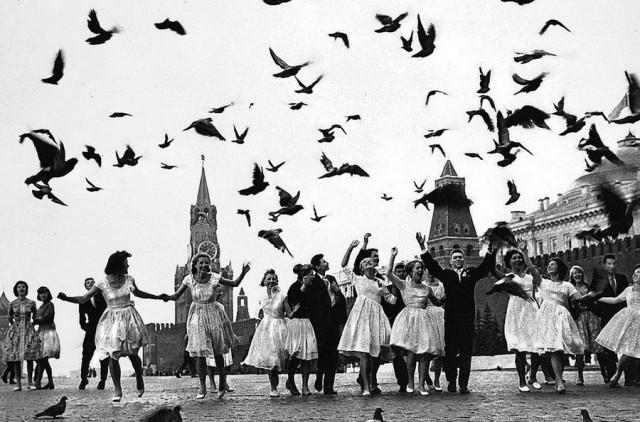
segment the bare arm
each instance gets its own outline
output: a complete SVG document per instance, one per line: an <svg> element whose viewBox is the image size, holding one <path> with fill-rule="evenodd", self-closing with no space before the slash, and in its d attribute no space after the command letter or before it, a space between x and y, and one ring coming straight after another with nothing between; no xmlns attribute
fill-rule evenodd
<svg viewBox="0 0 640 422"><path fill-rule="evenodd" d="M175 292L171 295L161 295L162 298L165 302L169 300L177 300L184 292L187 288L186 284L181 284Z"/></svg>
<svg viewBox="0 0 640 422"><path fill-rule="evenodd" d="M239 286L241 282L244 278L246 274L250 269L250 263L246 262L248 263L243 264L242 270L241 273L236 280L230 280L223 277L220 278L219 283L223 285L234 287L235 287Z"/></svg>
<svg viewBox="0 0 640 422"><path fill-rule="evenodd" d="M343 268L347 266L351 254L353 250L360 242L357 240L353 240L346 251L341 263L341 265Z"/></svg>
<svg viewBox="0 0 640 422"><path fill-rule="evenodd" d="M72 303L81 304L86 302L96 295L102 292L94 285L88 292L81 296L68 297L67 295L61 292L57 296L60 300Z"/></svg>
<svg viewBox="0 0 640 422"><path fill-rule="evenodd" d="M157 299L155 300L163 299L164 295L156 295L140 290L135 283L135 281L132 281L132 286L133 284L134 288L131 292L132 292L134 296L141 298L150 299Z"/></svg>
<svg viewBox="0 0 640 422"><path fill-rule="evenodd" d="M387 279L391 281L395 286L402 290L404 286L404 282L396 276L393 272L394 262L398 252L398 250L396 247L392 247L391 253L389 262L386 273Z"/></svg>
<svg viewBox="0 0 640 422"><path fill-rule="evenodd" d="M611 305L619 303L626 301L627 292L632 287L627 287L623 292L616 297L602 297L598 299L598 303L599 302Z"/></svg>

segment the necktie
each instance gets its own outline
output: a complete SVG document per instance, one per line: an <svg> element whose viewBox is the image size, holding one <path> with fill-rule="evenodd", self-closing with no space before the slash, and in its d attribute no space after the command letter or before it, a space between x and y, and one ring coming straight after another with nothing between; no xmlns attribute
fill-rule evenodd
<svg viewBox="0 0 640 422"><path fill-rule="evenodd" d="M610 284L612 287L614 291L614 293L617 293L617 284L615 279L615 275L611 275L609 279Z"/></svg>

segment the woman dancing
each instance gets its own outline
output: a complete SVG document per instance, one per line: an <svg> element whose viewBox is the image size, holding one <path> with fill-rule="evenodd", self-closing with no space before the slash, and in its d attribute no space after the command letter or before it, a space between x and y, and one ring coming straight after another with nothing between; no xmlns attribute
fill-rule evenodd
<svg viewBox="0 0 640 422"><path fill-rule="evenodd" d="M312 364L318 357L317 339L309 318L308 302L309 298L308 292L315 276L314 266L297 264L293 270L297 275L297 279L289 288L285 305L287 310L291 309L296 311L287 312L290 319L287 323L287 352L290 357L287 380L284 386L294 395L301 395L295 384L295 375L296 369L300 364L302 375L302 395L307 396L312 395L308 383Z"/></svg>
<svg viewBox="0 0 640 422"><path fill-rule="evenodd" d="M375 377L381 357L391 358L390 341L391 329L389 321L384 313L380 302L383 297L390 303L396 303L396 298L384 287L380 286L375 277L375 266L372 258L367 258L362 261L360 267L365 276L357 276L347 265L352 251L360 242L354 239L349 246L342 260L342 268L351 284L356 289L357 297L343 330L338 349L342 354L359 357L360 361L360 372L363 383L363 396L370 396L373 390L378 389Z"/></svg>
<svg viewBox="0 0 640 422"><path fill-rule="evenodd" d="M582 339L585 349L584 354L576 356L576 360L577 378L576 385L580 386L585 384L583 375L586 358L589 358L591 353L596 354L603 352L603 348L595 341L601 330L601 322L599 317L581 303L576 303L574 306L574 318ZM580 294L585 295L589 292L590 287L590 283L587 279L583 268L579 266L573 266L570 270L569 280Z"/></svg>
<svg viewBox="0 0 640 422"><path fill-rule="evenodd" d="M17 391L22 391L22 361L27 360L27 380L29 389L37 389L33 384L32 375L33 369L33 361L37 359L40 347L40 341L32 323L32 318L36 311L36 303L26 297L28 293L28 286L26 282L22 281L18 281L13 288L13 293L18 298L10 303L8 316L10 325L4 341L4 359L13 366L16 378L17 386L12 390Z"/></svg>
<svg viewBox="0 0 640 422"><path fill-rule="evenodd" d="M391 251L391 255L386 276L400 291L404 302L406 306L397 316L391 332L390 343L407 351L407 357L406 362L408 377L407 393L414 393L414 377L417 357L419 364L419 383L418 390L421 395L429 395L426 385L430 361L435 356L444 355L444 325L440 323L435 313L427 311L429 302L439 305L440 301L436 299L431 288L423 282L424 269L421 261L411 261L404 266L408 276L406 280L399 279L393 272L394 264L398 251L394 246Z"/></svg>
<svg viewBox="0 0 640 422"><path fill-rule="evenodd" d="M266 287L266 294L260 298L259 303L264 315L255 332L246 358L243 364L267 370L271 387L270 396L275 398L280 395L277 388L279 384L279 371L284 370L288 353L286 349L287 341L287 325L284 318L286 313L285 308L286 298L278 286L278 278L276 273L272 268L265 272L260 285Z"/></svg>
<svg viewBox="0 0 640 422"><path fill-rule="evenodd" d="M621 294L616 297L606 297L598 299L600 302L611 305L626 301L627 306L614 315L604 328L603 327L596 340L600 345L621 355L616 372L611 379L609 384L611 388L621 388L619 381L623 372L633 359L640 359L640 265L635 265L632 277L632 285L627 287Z"/></svg>
<svg viewBox="0 0 640 422"><path fill-rule="evenodd" d="M114 387L114 395L111 401L116 404L122 400L121 371L119 361L120 357L127 356L131 362L135 372L137 395L142 398L145 389L144 384L142 363L138 353L140 348L149 343L149 336L143 321L130 298L131 293L140 298L155 299L161 299L161 297L143 291L138 288L133 277L128 274L128 258L132 256L129 252L123 250L113 253L109 258L104 271L106 275L105 279L95 283L93 287L82 296L69 297L62 292L58 294L58 298L64 301L79 304L84 303L101 292L107 304L107 308L101 317L97 325L95 337L96 349L99 359L109 358L109 368Z"/></svg>
<svg viewBox="0 0 640 422"><path fill-rule="evenodd" d="M34 319L34 323L39 325L37 331L41 346L38 357L35 378L35 384L38 389L54 389L52 370L49 362L49 358L59 359L60 355L60 343L56 328L54 321L55 311L50 290L44 286L37 289L38 299L44 303L37 309ZM40 385L45 371L48 378L47 384L43 386Z"/></svg>
<svg viewBox="0 0 640 422"><path fill-rule="evenodd" d="M549 278L533 279L534 285L539 286L544 298L538 313L538 320L530 322L536 326L536 335L534 344L540 353L549 353L551 357L551 363L555 377L555 388L559 394L567 393L563 377L563 360L564 354L579 355L584 353L584 346L578 329L569 310L570 305L569 299L580 300L582 296L571 283L563 281L567 274L567 265L557 257L548 261L547 272Z"/></svg>
<svg viewBox="0 0 640 422"><path fill-rule="evenodd" d="M220 284L228 286L237 287L250 269L249 263L244 264L240 276L235 280L229 280L216 273L211 272L209 254L199 253L193 257L191 273L184 278L179 288L171 295L162 295L163 300L177 300L189 287L193 299L187 318L187 329L188 343L186 349L192 357L196 357L196 365L200 383L200 387L196 399L200 400L204 399L207 393L206 384L207 370L206 357L214 356L219 375L219 383L218 398L222 398L226 392L226 373L224 363L224 355L232 347L235 337L225 322L228 318L222 306L218 306L216 301L217 293L216 285Z"/></svg>
<svg viewBox="0 0 640 422"><path fill-rule="evenodd" d="M532 366L536 368L539 364L539 357L534 342L538 317L538 304L534 296L534 284L539 285L542 278L531 262L527 253L513 248L505 254L504 260L506 269L512 272L495 284L503 283L508 280L517 284L527 294L527 299L510 294L505 318L504 333L508 350L515 351L515 363L519 379L519 392L530 392L526 378L527 352L531 353ZM541 385L537 381L533 372L531 382L535 389L541 389ZM529 270L530 274L525 273L525 269Z"/></svg>

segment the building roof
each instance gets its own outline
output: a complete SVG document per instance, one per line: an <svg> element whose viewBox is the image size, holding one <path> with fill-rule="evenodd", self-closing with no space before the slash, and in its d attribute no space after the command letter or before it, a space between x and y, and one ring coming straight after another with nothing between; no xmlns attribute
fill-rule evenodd
<svg viewBox="0 0 640 422"><path fill-rule="evenodd" d="M199 187L197 197L196 205L210 205L211 203L205 172L204 167L204 160L201 175Z"/></svg>
<svg viewBox="0 0 640 422"><path fill-rule="evenodd" d="M449 176L458 177L458 176L450 160L447 160L440 176L442 179L442 177Z"/></svg>

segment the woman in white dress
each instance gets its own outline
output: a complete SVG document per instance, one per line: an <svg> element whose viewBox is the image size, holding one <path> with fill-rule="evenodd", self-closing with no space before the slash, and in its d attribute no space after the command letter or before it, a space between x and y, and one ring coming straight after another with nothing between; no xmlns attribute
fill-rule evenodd
<svg viewBox="0 0 640 422"><path fill-rule="evenodd" d="M297 275L297 279L289 288L285 305L286 309L296 309L287 315L291 318L287 323L287 334L286 349L290 359L288 367L288 376L285 385L292 395L301 395L295 383L295 376L296 370L300 365L302 376L302 396L313 395L308 386L308 382L313 362L318 359L318 350L315 332L309 318L309 303L310 297L308 293L315 276L314 266L297 264L292 271Z"/></svg>
<svg viewBox="0 0 640 422"><path fill-rule="evenodd" d="M423 282L424 269L422 261L411 261L405 265L405 270L408 275L406 280L400 279L393 273L394 263L398 250L394 247L391 251L391 255L387 271L387 278L399 289L406 306L397 316L391 332L390 343L407 351L406 362L408 377L407 393L413 393L415 384L414 377L417 358L419 365L419 385L418 390L421 395L429 395L426 384L430 361L435 356L444 355L444 325L439 324L436 314L428 311L429 302L440 304L434 295L432 289Z"/></svg>
<svg viewBox="0 0 640 422"><path fill-rule="evenodd" d="M563 354L578 355L584 353L584 346L577 326L569 310L570 306L570 299L579 300L583 297L570 282L563 281L567 274L567 267L562 260L553 257L547 264L547 274L549 278L543 277L539 282L534 278L534 282L544 296L539 312L536 327L536 334L534 344L539 353L547 353L551 355L551 363L555 377L555 387L559 394L567 393L563 377Z"/></svg>
<svg viewBox="0 0 640 422"><path fill-rule="evenodd" d="M610 381L610 388L620 388L619 380L622 374L632 359L640 359L640 265L635 265L632 277L633 284L625 289L621 294L616 297L607 297L598 299L600 302L611 305L626 301L627 306L614 315L604 328L603 327L596 340L600 345L621 355L616 372Z"/></svg>
<svg viewBox="0 0 640 422"><path fill-rule="evenodd" d="M287 325L285 320L286 310L286 297L278 286L278 278L276 273L272 268L265 272L260 285L266 287L266 294L259 299L259 303L264 315L257 327L248 352L243 364L267 370L271 388L270 397L278 397L279 372L284 370L288 354L286 349L287 343Z"/></svg>
<svg viewBox="0 0 640 422"><path fill-rule="evenodd" d="M200 383L200 387L196 399L200 400L204 399L207 393L206 385L207 369L206 358L213 355L219 372L219 383L218 398L222 398L226 392L226 375L224 360L224 355L232 347L235 336L226 321L228 317L224 311L216 302L218 284L235 287L239 285L250 268L248 263L244 263L240 276L235 280L227 279L216 273L211 272L211 259L207 253L197 253L192 260L192 274L185 276L179 288L171 295L163 295L163 300L177 300L189 287L193 299L187 317L187 329L188 343L186 349L192 357L196 357L196 365Z"/></svg>
<svg viewBox="0 0 640 422"><path fill-rule="evenodd" d="M363 383L363 396L370 396L372 390L378 387L371 385L372 373L376 368L372 363L372 358L378 358L385 355L391 356L390 341L391 329L389 321L384 313L379 301L383 298L394 305L396 298L375 279L375 264L371 258L364 259L360 265L362 272L365 276L357 276L347 265L352 251L360 242L354 239L349 246L342 260L342 267L350 283L356 290L357 296L343 330L338 349L342 354L359 357L360 361L360 372Z"/></svg>
<svg viewBox="0 0 640 422"><path fill-rule="evenodd" d="M602 352L603 348L595 341L601 330L601 319L584 305L580 303L574 303L574 318L581 335L585 350L584 354L576 356L576 360L577 378L576 385L584 385L584 378L583 374L585 363L585 358L592 354L597 354ZM585 295L589 292L590 287L590 283L586 276L583 268L576 265L571 268L569 274L569 282L574 285L580 294Z"/></svg>
<svg viewBox="0 0 640 422"><path fill-rule="evenodd" d="M495 284L503 283L507 280L517 283L527 295L528 300L514 295L510 295L505 318L504 333L509 351L515 351L515 363L519 379L519 392L530 392L526 379L527 353L531 353L532 365L536 365L539 358L534 342L539 307L534 294L534 284L540 284L540 275L530 260L527 253L513 248L505 254L504 261L506 269L511 272ZM533 378L532 383L536 389L540 389L541 385ZM529 270L530 274L525 273L525 269Z"/></svg>
<svg viewBox="0 0 640 422"><path fill-rule="evenodd" d="M163 297L144 292L137 287L134 278L128 274L128 259L132 255L126 251L117 251L109 257L105 270L106 278L95 283L93 287L82 296L69 297L62 293L58 293L58 298L64 301L79 304L87 302L98 293L102 294L107 304L107 308L99 320L95 333L96 352L101 360L109 357L109 368L115 391L112 402L120 402L122 397L120 357L127 356L131 362L136 376L136 387L140 398L144 393L144 384L142 362L138 355L139 349L149 343L149 335L143 321L130 298L131 293L140 298L159 299Z"/></svg>

